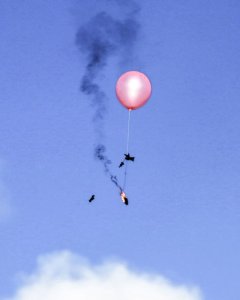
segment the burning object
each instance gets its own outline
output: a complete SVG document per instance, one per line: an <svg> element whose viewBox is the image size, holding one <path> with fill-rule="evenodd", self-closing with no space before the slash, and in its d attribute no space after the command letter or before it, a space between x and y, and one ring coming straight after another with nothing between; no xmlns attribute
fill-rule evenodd
<svg viewBox="0 0 240 300"><path fill-rule="evenodd" d="M125 193L122 191L120 194L122 200L125 205L128 205L128 198L127 198Z"/></svg>

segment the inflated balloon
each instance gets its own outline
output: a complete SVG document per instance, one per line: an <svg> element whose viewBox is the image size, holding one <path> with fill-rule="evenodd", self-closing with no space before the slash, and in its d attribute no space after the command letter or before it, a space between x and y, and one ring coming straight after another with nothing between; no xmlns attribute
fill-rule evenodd
<svg viewBox="0 0 240 300"><path fill-rule="evenodd" d="M144 105L149 99L151 95L151 85L150 81L146 75L140 72L136 71L131 71L124 73L118 80L116 86L116 94L118 99L123 106L130 110L133 110L138 108Z"/></svg>

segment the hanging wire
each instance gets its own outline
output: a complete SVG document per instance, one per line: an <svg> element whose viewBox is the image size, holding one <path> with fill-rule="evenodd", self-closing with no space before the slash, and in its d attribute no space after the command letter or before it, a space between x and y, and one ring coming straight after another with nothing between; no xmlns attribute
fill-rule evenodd
<svg viewBox="0 0 240 300"><path fill-rule="evenodd" d="M130 131L130 125L131 113L131 109L129 109L128 112L128 122L127 135L127 139L126 154L130 153L129 152L129 147ZM123 189L124 191L126 186L127 172L128 162L126 159L125 164L124 178Z"/></svg>
<svg viewBox="0 0 240 300"><path fill-rule="evenodd" d="M127 145L126 152L127 150L126 154L130 153L129 152L129 145L130 131L130 123L131 113L131 109L129 109L128 112L128 122L127 137Z"/></svg>

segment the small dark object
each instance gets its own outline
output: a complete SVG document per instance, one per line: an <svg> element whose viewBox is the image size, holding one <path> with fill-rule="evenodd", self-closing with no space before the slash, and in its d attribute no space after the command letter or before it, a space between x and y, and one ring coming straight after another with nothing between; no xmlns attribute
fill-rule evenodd
<svg viewBox="0 0 240 300"><path fill-rule="evenodd" d="M89 200L90 204L95 198L95 195L92 195L90 199Z"/></svg>
<svg viewBox="0 0 240 300"><path fill-rule="evenodd" d="M125 160L132 161L134 161L135 157L131 156L130 156L129 152L128 154L124 154L125 156Z"/></svg>
<svg viewBox="0 0 240 300"><path fill-rule="evenodd" d="M124 197L124 204L127 205L128 205L128 198L126 197Z"/></svg>
<svg viewBox="0 0 240 300"><path fill-rule="evenodd" d="M119 166L120 169L124 164L124 162L122 161Z"/></svg>

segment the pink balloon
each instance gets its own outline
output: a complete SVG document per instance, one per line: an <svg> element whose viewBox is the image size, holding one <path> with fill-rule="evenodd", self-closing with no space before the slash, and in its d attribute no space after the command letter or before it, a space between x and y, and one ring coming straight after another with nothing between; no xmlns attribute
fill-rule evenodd
<svg viewBox="0 0 240 300"><path fill-rule="evenodd" d="M136 71L129 71L120 76L120 77L117 82L116 87L116 94L118 99L123 106L130 110L133 110L138 108L144 105L149 99L151 95L151 85L150 81L146 75L140 72Z"/></svg>

